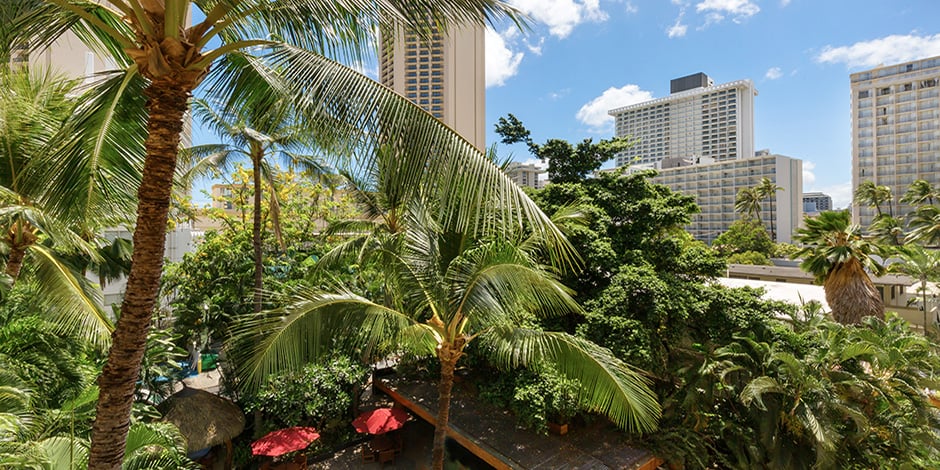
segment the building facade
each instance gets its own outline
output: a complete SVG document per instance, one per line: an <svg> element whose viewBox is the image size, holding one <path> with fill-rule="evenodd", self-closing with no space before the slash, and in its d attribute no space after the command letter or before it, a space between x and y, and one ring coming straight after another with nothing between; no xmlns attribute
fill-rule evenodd
<svg viewBox="0 0 940 470"><path fill-rule="evenodd" d="M380 60L380 78L382 83L407 98L451 127L480 150L485 151L485 91L484 28L480 26L454 27L445 34L433 28L431 41L426 41L414 34L385 35L382 40L383 50Z"/></svg>
<svg viewBox="0 0 940 470"><path fill-rule="evenodd" d="M510 163L505 172L510 178L514 182L519 186L524 187L529 187L537 189L543 188L547 183L547 170L543 167L536 164L525 164L517 162Z"/></svg>
<svg viewBox="0 0 940 470"><path fill-rule="evenodd" d="M897 202L914 180L923 179L935 185L940 184L940 75L940 56L893 65L880 67L850 75L852 122L852 172L853 194L862 182L870 180L877 185L890 187L894 197L892 213L902 216L912 209ZM853 221L865 227L872 223L875 213L874 209L852 204Z"/></svg>
<svg viewBox="0 0 940 470"><path fill-rule="evenodd" d="M753 128L754 124L754 101L757 91L750 80L743 80L717 85L705 74L700 73L671 80L670 96L610 110L608 114L615 118L615 134L619 137L630 137L636 141L633 146L617 156L616 165L654 164L665 158L703 157L723 161L745 158L754 154Z"/></svg>
<svg viewBox="0 0 940 470"><path fill-rule="evenodd" d="M687 160L684 164L664 166L659 169L659 174L651 181L664 185L677 192L694 196L702 212L692 216L692 222L687 228L690 234L697 239L710 243L729 228L732 223L741 217L735 209L736 194L742 189L757 186L765 176L784 189L777 192L776 198L767 200L762 204L761 217L767 229L771 231L771 219L777 242L791 243L793 235L802 219L802 161L791 157L773 154L765 150L750 158L703 163Z"/></svg>
<svg viewBox="0 0 940 470"><path fill-rule="evenodd" d="M804 193L802 198L804 207L804 212L808 213L813 212L817 213L819 212L832 210L832 200L829 195L819 192L811 192L809 193Z"/></svg>

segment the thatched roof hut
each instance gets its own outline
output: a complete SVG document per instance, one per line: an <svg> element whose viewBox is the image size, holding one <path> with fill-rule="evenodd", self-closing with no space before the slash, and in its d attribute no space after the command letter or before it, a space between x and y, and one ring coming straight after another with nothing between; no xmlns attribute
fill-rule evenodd
<svg viewBox="0 0 940 470"><path fill-rule="evenodd" d="M245 418L239 407L229 400L202 390L185 387L169 397L158 405L157 409L163 414L162 420L173 423L179 428L181 433L187 440L187 451L191 453L203 449L224 443L241 433L245 425Z"/></svg>

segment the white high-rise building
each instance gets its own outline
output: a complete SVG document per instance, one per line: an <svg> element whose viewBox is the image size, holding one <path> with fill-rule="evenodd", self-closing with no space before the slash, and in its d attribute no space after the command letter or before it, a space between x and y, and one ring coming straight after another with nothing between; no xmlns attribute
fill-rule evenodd
<svg viewBox="0 0 940 470"><path fill-rule="evenodd" d="M614 109L608 113L616 118L616 136L636 139L636 145L617 156L617 165L633 169L656 168L660 173L652 180L684 194L695 196L702 213L695 215L687 229L696 239L711 242L741 216L735 212L735 202L738 190L756 186L765 177L783 189L763 203L761 218L769 232L772 226L776 241L789 242L802 219L802 160L772 153L767 150L754 151L754 98L758 93L749 79L717 85L705 74L699 73L672 80L668 97Z"/></svg>
<svg viewBox="0 0 940 470"><path fill-rule="evenodd" d="M742 189L757 186L765 176L782 188L773 199L767 199L762 203L761 218L769 233L771 229L771 220L776 241L790 243L793 235L802 219L802 161L791 157L773 154L765 149L750 158L700 164L686 160L677 165L663 165L652 181L684 194L695 196L701 212L692 216L692 223L686 228L694 238L710 243L729 228L732 223L742 216L735 211L735 203L738 192Z"/></svg>
<svg viewBox="0 0 940 470"><path fill-rule="evenodd" d="M417 104L456 131L481 151L485 151L485 92L484 27L470 26L454 27L445 34L434 29L431 41L424 41L415 34L408 33L393 37L383 37L383 52L380 63L380 77L382 83Z"/></svg>
<svg viewBox="0 0 940 470"><path fill-rule="evenodd" d="M610 110L609 114L616 119L615 135L619 137L630 136L637 143L617 156L616 165L654 164L665 158L679 158L702 157L723 161L754 156L753 130L754 126L754 101L757 91L750 80L743 80L717 85L703 72L671 80L671 94L666 97Z"/></svg>
<svg viewBox="0 0 940 470"><path fill-rule="evenodd" d="M894 197L891 213L901 217L912 209L898 202L912 181L923 179L935 185L940 184L940 84L940 57L933 57L851 74L852 142L852 173L853 191L866 180L891 188ZM874 209L853 204L853 221L867 228L875 214Z"/></svg>

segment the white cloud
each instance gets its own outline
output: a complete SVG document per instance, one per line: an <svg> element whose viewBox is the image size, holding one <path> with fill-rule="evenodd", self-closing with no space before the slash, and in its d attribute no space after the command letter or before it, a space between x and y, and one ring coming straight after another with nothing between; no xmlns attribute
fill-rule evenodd
<svg viewBox="0 0 940 470"><path fill-rule="evenodd" d="M542 36L537 44L532 44L527 40L525 40L525 45L528 50L534 54L540 56L542 53L542 48L546 39Z"/></svg>
<svg viewBox="0 0 940 470"><path fill-rule="evenodd" d="M733 16L736 22L754 15L758 13L760 9L757 5L750 0L704 0L696 5L696 12L714 13L719 16L711 16L710 19L720 21L725 14Z"/></svg>
<svg viewBox="0 0 940 470"><path fill-rule="evenodd" d="M687 32L687 25L681 24L681 16L676 19L676 23L667 29L667 35L670 39L685 36Z"/></svg>
<svg viewBox="0 0 940 470"><path fill-rule="evenodd" d="M487 28L485 32L485 67L486 87L496 86L500 86L504 85L506 80L517 74L519 66L524 55L524 52L514 52L499 33Z"/></svg>
<svg viewBox="0 0 940 470"><path fill-rule="evenodd" d="M639 12L639 8L630 0L628 0L626 3L625 9L626 13L631 14L635 14Z"/></svg>
<svg viewBox="0 0 940 470"><path fill-rule="evenodd" d="M816 165L813 162L804 160L802 165L802 169L803 187L811 187L815 184L816 178L814 171Z"/></svg>
<svg viewBox="0 0 940 470"><path fill-rule="evenodd" d="M940 34L921 36L909 34L907 35L892 35L882 38L859 42L848 46L834 47L827 45L815 59L819 63L845 63L849 68L864 67L869 68L884 64L900 63L917 59L940 55Z"/></svg>
<svg viewBox="0 0 940 470"><path fill-rule="evenodd" d="M780 67L770 67L765 74L765 78L769 80L775 80L781 78L783 75L782 71Z"/></svg>
<svg viewBox="0 0 940 470"><path fill-rule="evenodd" d="M357 61L349 66L362 74L374 80L378 80L379 75L378 64L374 61L362 62L364 61Z"/></svg>
<svg viewBox="0 0 940 470"><path fill-rule="evenodd" d="M571 90L570 88L565 88L560 90L548 93L548 98L553 101L560 99L570 94Z"/></svg>
<svg viewBox="0 0 940 470"><path fill-rule="evenodd" d="M535 20L548 26L552 35L561 38L567 37L575 27L584 22L602 22L608 20L608 15L600 7L598 0L510 0L511 5Z"/></svg>
<svg viewBox="0 0 940 470"><path fill-rule="evenodd" d="M792 0L780 0L780 5L781 7L785 7L789 5L791 1Z"/></svg>
<svg viewBox="0 0 940 470"><path fill-rule="evenodd" d="M597 132L612 131L613 117L608 115L608 111L615 108L626 106L651 100L653 96L651 92L642 90L636 85L629 84L619 88L610 87L600 95L581 107L576 115L577 119Z"/></svg>

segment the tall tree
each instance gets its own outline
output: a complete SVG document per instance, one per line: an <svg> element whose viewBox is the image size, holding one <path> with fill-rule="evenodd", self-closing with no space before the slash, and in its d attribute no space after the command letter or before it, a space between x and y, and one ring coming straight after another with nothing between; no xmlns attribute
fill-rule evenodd
<svg viewBox="0 0 940 470"><path fill-rule="evenodd" d="M754 188L761 200L766 199L770 199L770 235L772 241L776 241L775 224L775 210L776 196L777 192L783 190L784 188L775 184L769 177L763 177L760 183Z"/></svg>
<svg viewBox="0 0 940 470"><path fill-rule="evenodd" d="M57 209L53 199L74 199L75 205L83 205L78 194L97 195L97 188L89 181L70 187L58 171L47 171L49 162L63 144L61 129L66 118L74 113L82 113L77 107L75 83L46 70L21 70L16 71L0 70L0 232L0 244L4 245L7 253L4 271L15 284L25 267L36 279L43 294L42 299L57 306L54 318L61 329L76 330L88 335L98 346L106 346L113 326L99 306L100 293L89 286L77 264L98 264L103 260L98 250L96 236L87 233L87 228L103 220L90 213L87 220L80 221Z"/></svg>
<svg viewBox="0 0 940 470"><path fill-rule="evenodd" d="M909 220L908 224L910 231L908 235L908 240L917 243L930 247L936 247L940 246L940 207L933 205L923 205L918 208L908 216Z"/></svg>
<svg viewBox="0 0 940 470"><path fill-rule="evenodd" d="M449 208L448 217L466 226L478 220L454 198L454 188L467 185L479 188L478 198L503 193L503 222L520 217L535 221L534 228L552 238L554 250L567 253L570 248L529 199L470 145L417 107L360 74L327 57L358 58L367 50L377 25L395 32L407 27L430 39L429 21L445 31L452 23L482 23L506 16L515 17L515 11L499 0L429 1L418 8L410 1L363 2L356 0L286 0L275 2L256 0L207 1L203 0L113 0L101 4L87 0L48 0L15 22L18 38L35 48L47 47L69 29L124 69L120 83L111 94L129 99L147 96L147 134L142 147L146 154L138 195L133 261L119 321L99 384L102 391L93 432L89 464L91 469L117 469L122 463L134 390L157 292L163 259L166 226L181 135L191 95L201 82L208 98L238 106L268 97L274 101L288 94L312 132L325 142L345 141L346 156L363 166L370 166L373 147L382 139L394 142L399 156L412 162L408 169L415 189L429 184L442 194L443 207ZM142 93L130 92L136 79L145 85ZM190 17L205 18L197 24L186 27ZM125 141L115 140L111 148L121 148Z"/></svg>
<svg viewBox="0 0 940 470"><path fill-rule="evenodd" d="M865 270L880 275L885 269L870 256L878 251L877 247L861 236L859 227L850 223L851 214L847 211L824 211L817 216L804 218L805 227L799 229L796 238L804 247L793 256L802 259L801 268L815 276L816 282L823 285L827 302L836 321L845 324L858 324L866 315L884 319L884 306L882 298Z"/></svg>
<svg viewBox="0 0 940 470"><path fill-rule="evenodd" d="M277 369L295 369L325 353L330 347L339 347L377 357L401 350L436 356L442 366L432 468L443 469L444 447L455 368L471 342L477 344L499 367L508 368L546 363L556 366L563 375L581 382L578 399L585 407L605 414L621 428L641 431L654 429L660 409L645 379L606 350L569 334L546 332L524 326L525 314L551 317L578 310L568 291L537 263L526 247L539 248L543 244L529 240L477 239L449 231L430 217L423 205L413 205L406 216L408 229L399 252L389 253L380 267L391 272L391 302L373 302L338 285L334 290L307 289L298 293L291 305L272 314L260 316L244 325L240 344L250 345L239 360L241 377L256 382Z"/></svg>
<svg viewBox="0 0 940 470"><path fill-rule="evenodd" d="M548 160L548 173L550 181L554 183L575 183L581 181L589 175L600 168L602 164L612 159L618 153L630 147L633 143L627 138L618 137L611 139L605 139L595 144L591 138L585 139L576 146L572 146L569 142L559 139L550 139L541 145L536 144L530 137L530 132L524 126L520 120L510 113L506 118L499 118L495 131L501 136L501 143L510 144L522 142L526 144L531 152L544 161Z"/></svg>
<svg viewBox="0 0 940 470"><path fill-rule="evenodd" d="M933 205L935 199L940 199L937 189L929 182L923 179L919 179L912 182L905 193L901 198L899 202L913 206L919 206L924 204Z"/></svg>
<svg viewBox="0 0 940 470"><path fill-rule="evenodd" d="M303 128L292 115L290 106L284 101L275 102L266 107L246 105L227 109L223 106L214 107L204 100L198 99L193 101L193 115L204 125L215 132L224 142L220 144L209 144L188 149L194 156L205 155L195 164L191 173L201 174L211 169L228 169L238 161L247 160L251 163L253 196L252 241L254 261L254 293L253 298L254 312L262 311L263 283L263 242L262 199L265 186L270 197L269 212L273 229L279 242L283 247L279 219L279 203L275 186L275 175L278 161L290 167L297 166L318 171L323 167L315 156L306 154L309 142Z"/></svg>
<svg viewBox="0 0 940 470"><path fill-rule="evenodd" d="M760 214L761 212L761 202L762 198L758 191L752 187L747 187L739 190L736 197L735 204L735 210L746 218L754 217L763 228Z"/></svg>
<svg viewBox="0 0 940 470"><path fill-rule="evenodd" d="M862 182L856 190L855 195L855 202L859 204L863 204L869 207L875 208L877 216L883 215L882 206L887 204L889 215L893 216L893 199L890 187L882 185L876 185L872 180L867 180Z"/></svg>

